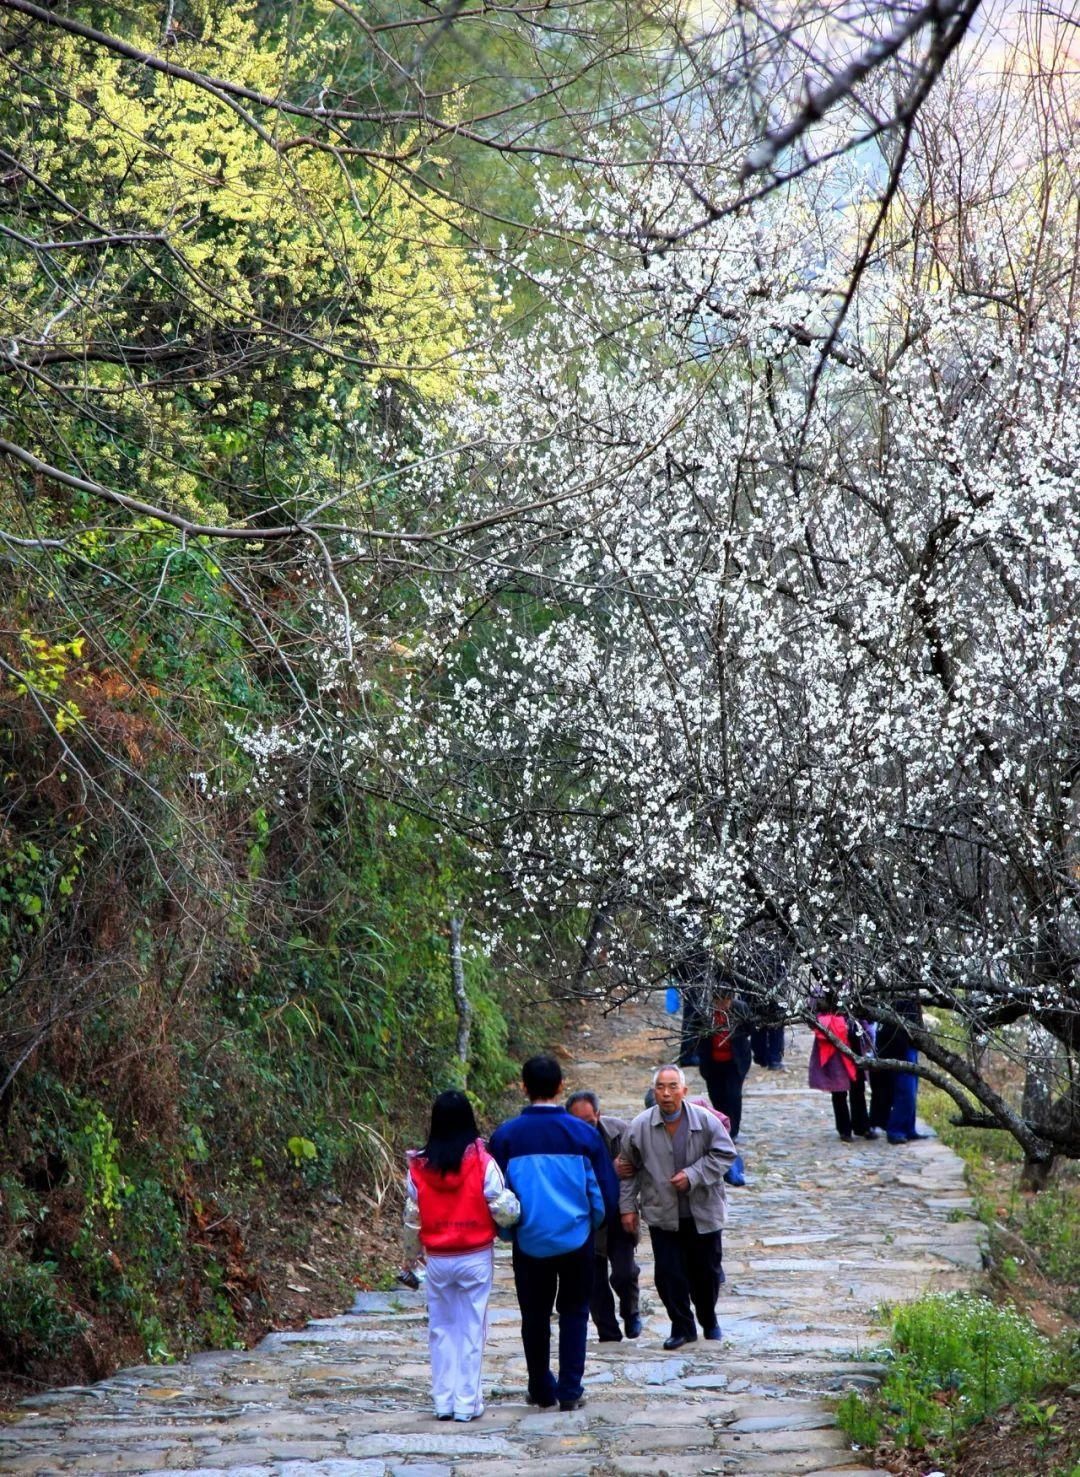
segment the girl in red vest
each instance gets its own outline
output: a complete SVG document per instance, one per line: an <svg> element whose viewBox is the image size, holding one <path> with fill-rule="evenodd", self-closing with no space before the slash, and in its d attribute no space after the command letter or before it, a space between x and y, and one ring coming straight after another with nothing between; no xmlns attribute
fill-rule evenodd
<svg viewBox="0 0 1080 1477"><path fill-rule="evenodd" d="M487 1309L493 1281L493 1245L497 1226L513 1226L521 1214L519 1203L480 1139L472 1106L463 1092L446 1091L433 1104L428 1140L422 1149L410 1155L406 1187L405 1219L407 1251L415 1254L417 1239L426 1256L430 1353L435 1414L439 1420L469 1421L482 1415L481 1366L487 1331Z"/></svg>

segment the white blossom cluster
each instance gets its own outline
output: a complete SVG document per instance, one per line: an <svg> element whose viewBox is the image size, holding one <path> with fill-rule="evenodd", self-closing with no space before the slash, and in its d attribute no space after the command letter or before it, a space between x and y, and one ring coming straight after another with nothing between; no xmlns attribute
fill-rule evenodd
<svg viewBox="0 0 1080 1477"><path fill-rule="evenodd" d="M393 734L426 796L497 858L488 899L516 909L616 907L635 922L722 941L768 919L808 958L839 954L856 972L1022 1000L1025 1009L1076 1014L1077 902L1076 791L1080 708L1078 554L1080 412L1069 174L1076 148L1052 178L1031 153L1009 196L974 203L940 257L913 249L902 215L924 207L905 197L866 270L824 370L818 362L854 260L870 189L838 174L697 229L704 183L661 168L619 179L583 207L567 187L545 200L546 219L598 243L563 271L515 262L547 302L529 329L507 333L485 387L427 435L412 474L416 495L445 502L453 485L462 522L508 506L518 513L474 532L425 588L427 634ZM439 443L465 449L431 459Z"/></svg>

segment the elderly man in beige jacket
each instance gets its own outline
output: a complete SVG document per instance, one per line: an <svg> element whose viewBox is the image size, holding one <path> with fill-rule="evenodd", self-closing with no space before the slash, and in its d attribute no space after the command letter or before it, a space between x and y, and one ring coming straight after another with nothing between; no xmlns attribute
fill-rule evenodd
<svg viewBox="0 0 1080 1477"><path fill-rule="evenodd" d="M676 1349L697 1339L696 1313L705 1339L719 1340L722 1336L716 1314L722 1263L722 1228L726 1220L724 1174L736 1158L736 1147L717 1116L686 1101L686 1077L677 1065L664 1065L653 1074L655 1105L634 1117L621 1147L621 1221L626 1233L637 1236L640 1213L648 1227L653 1248L655 1285L671 1320L671 1333L663 1348Z"/></svg>

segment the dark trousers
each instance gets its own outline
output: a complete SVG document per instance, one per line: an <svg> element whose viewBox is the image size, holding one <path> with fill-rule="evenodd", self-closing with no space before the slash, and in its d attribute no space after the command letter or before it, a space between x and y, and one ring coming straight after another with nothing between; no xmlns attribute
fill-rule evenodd
<svg viewBox="0 0 1080 1477"><path fill-rule="evenodd" d="M522 1340L527 1367L529 1398L539 1404L576 1400L582 1396L590 1297L592 1288L594 1253L592 1235L577 1250L550 1257L532 1257L513 1245L513 1270L522 1323ZM551 1313L554 1307L559 1315L559 1370L557 1380L550 1368Z"/></svg>
<svg viewBox="0 0 1080 1477"><path fill-rule="evenodd" d="M704 1331L717 1323L716 1306L722 1274L722 1235L720 1231L699 1233L691 1219L681 1220L677 1232L649 1227L654 1256L654 1279L657 1290L670 1318L672 1336L696 1336L694 1312Z"/></svg>
<svg viewBox="0 0 1080 1477"><path fill-rule="evenodd" d="M726 1114L730 1121L732 1139L738 1135L741 1123L742 1105L742 1091L746 1070L733 1061L723 1062L708 1061L700 1064L700 1070L705 1082L710 1101L715 1108Z"/></svg>
<svg viewBox="0 0 1080 1477"><path fill-rule="evenodd" d="M639 1313L639 1270L635 1256L635 1243L624 1231L609 1229L607 1235L607 1250L596 1254L590 1308L591 1315L599 1336L606 1339L618 1339L622 1335L616 1317L614 1295L619 1299L619 1314L625 1322L630 1317Z"/></svg>
<svg viewBox="0 0 1080 1477"><path fill-rule="evenodd" d="M783 1026L777 1027L757 1027L751 1033L751 1041L753 1061L763 1067L779 1068L783 1063L785 1044L785 1030Z"/></svg>
<svg viewBox="0 0 1080 1477"><path fill-rule="evenodd" d="M869 1131L870 1123L866 1099L866 1081L865 1072L860 1069L846 1092L833 1092L831 1096L836 1128L841 1137L846 1138L853 1134L864 1135Z"/></svg>
<svg viewBox="0 0 1080 1477"><path fill-rule="evenodd" d="M869 1074L871 1095L870 1102L870 1122L872 1127L880 1129L886 1128L892 1104L896 1073L871 1068Z"/></svg>

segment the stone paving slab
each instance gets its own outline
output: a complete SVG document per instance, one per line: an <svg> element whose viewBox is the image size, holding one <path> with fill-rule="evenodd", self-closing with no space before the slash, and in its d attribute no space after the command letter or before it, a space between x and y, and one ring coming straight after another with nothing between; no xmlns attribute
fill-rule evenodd
<svg viewBox="0 0 1080 1477"><path fill-rule="evenodd" d="M359 1292L349 1310L296 1331L271 1334L254 1351L211 1351L175 1367L139 1366L95 1385L47 1392L23 1404L20 1418L0 1428L0 1471L13 1477L185 1472L190 1477L686 1477L702 1474L783 1474L787 1477L884 1477L849 1447L835 1423L833 1401L843 1389L871 1387L883 1371L874 1354L885 1343L881 1307L934 1290L966 1288L983 1263L985 1233L972 1216L961 1164L940 1142L839 1144L827 1096L803 1088L810 1038L797 1031L781 1084L757 1070L748 1078L742 1144L749 1184L730 1191L724 1262L728 1277L718 1309L725 1338L666 1353L660 1346L669 1329L653 1287L648 1241L641 1245L644 1332L638 1341L599 1345L590 1335L586 1407L574 1413L539 1412L525 1403L525 1376L508 1249L498 1249L485 1372L487 1412L474 1423L438 1423L431 1413L423 1291ZM641 1102L663 1025L658 1016L636 1006L587 1036L588 1061L568 1070L568 1087L592 1086L610 1111L630 1116Z"/></svg>

